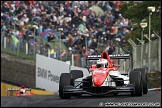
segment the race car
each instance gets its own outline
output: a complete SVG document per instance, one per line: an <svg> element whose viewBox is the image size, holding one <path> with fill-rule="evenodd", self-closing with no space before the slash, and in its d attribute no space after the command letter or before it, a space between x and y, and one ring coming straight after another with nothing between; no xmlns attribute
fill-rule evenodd
<svg viewBox="0 0 162 108"><path fill-rule="evenodd" d="M142 68L132 69L132 71L126 75L121 74L118 69L118 65L116 65L112 63L112 59L130 59L130 55L128 54L124 54L110 55L106 52L104 50L101 55L97 55L89 56L86 58L86 62L89 61L96 64L92 64L90 68L88 68L89 74L88 76L83 76L83 74L82 70L71 70L70 73L62 73L60 77L59 86L59 94L60 98L65 99L70 99L72 95L73 96L82 96L82 94L99 95L103 95L112 94L116 95L121 92L130 92L132 96L142 96L142 94L147 94L148 90L147 85L147 68ZM98 60L95 62L93 61Z"/></svg>
<svg viewBox="0 0 162 108"><path fill-rule="evenodd" d="M16 96L27 96L34 95L34 92L32 92L31 91L32 90L28 88L24 88L26 87L22 85L19 90L19 91L16 92ZM28 91L29 91L31 92L25 92Z"/></svg>

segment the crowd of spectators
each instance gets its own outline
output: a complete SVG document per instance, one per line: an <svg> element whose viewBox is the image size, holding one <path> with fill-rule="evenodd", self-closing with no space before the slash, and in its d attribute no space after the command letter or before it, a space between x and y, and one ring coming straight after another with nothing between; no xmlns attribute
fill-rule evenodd
<svg viewBox="0 0 162 108"><path fill-rule="evenodd" d="M66 47L69 49L70 53L75 53L80 54L83 58L89 55L98 54L102 53L98 46L105 44L108 46L104 49L110 53L113 53L115 50L114 45L109 41L113 39L119 40L121 46L125 41L124 35L130 32L129 24L129 20L124 18L120 12L119 7L123 3L120 1L1 1L1 31L3 31L7 34L12 32L15 36L19 36L23 40L29 40L34 34L34 29L27 26L32 23L38 26L36 33L37 36L45 30L48 29L53 29L55 30L59 28L64 28L59 35ZM102 16L101 13L96 13L91 7L95 5L98 6L105 12ZM9 28L14 25L14 19L18 19L15 26L19 29ZM54 35L49 35L48 42L56 38ZM62 55L64 55L65 51L62 51Z"/></svg>

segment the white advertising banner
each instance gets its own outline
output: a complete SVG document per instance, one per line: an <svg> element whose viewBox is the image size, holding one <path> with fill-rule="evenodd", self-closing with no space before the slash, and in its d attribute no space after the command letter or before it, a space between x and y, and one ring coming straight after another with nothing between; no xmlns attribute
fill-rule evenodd
<svg viewBox="0 0 162 108"><path fill-rule="evenodd" d="M74 66L71 66L71 70L82 70L83 72L83 76L89 76L89 72L87 68L83 68Z"/></svg>
<svg viewBox="0 0 162 108"><path fill-rule="evenodd" d="M37 54L36 55L36 87L47 90L48 91L57 92L59 89L59 81L61 73L69 73L69 64L66 63L52 58L47 57Z"/></svg>

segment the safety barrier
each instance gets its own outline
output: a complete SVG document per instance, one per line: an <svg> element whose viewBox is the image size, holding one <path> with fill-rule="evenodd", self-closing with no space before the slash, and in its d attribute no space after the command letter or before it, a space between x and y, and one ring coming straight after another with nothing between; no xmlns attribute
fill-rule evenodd
<svg viewBox="0 0 162 108"><path fill-rule="evenodd" d="M54 91L54 92L58 91L59 84L59 80L61 73L68 73L70 69L70 65L67 63L54 59L50 58L37 54L36 55L36 72L35 70L36 74L35 73L36 81L36 88L39 88L44 89L48 91Z"/></svg>

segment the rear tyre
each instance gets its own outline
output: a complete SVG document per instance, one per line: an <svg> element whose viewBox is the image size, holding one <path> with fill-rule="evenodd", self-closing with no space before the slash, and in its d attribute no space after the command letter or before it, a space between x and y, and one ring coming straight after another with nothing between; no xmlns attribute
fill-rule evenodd
<svg viewBox="0 0 162 108"><path fill-rule="evenodd" d="M136 70L132 70L134 71L130 72L129 81L130 79L130 84L134 84L134 91L131 92L131 95L134 96L142 96L142 83L141 72Z"/></svg>
<svg viewBox="0 0 162 108"><path fill-rule="evenodd" d="M71 77L70 73L62 73L60 77L59 88L59 94L60 98L65 99L70 99L71 98L71 94L69 93L63 93L63 88L66 86L71 84L70 80L71 82Z"/></svg>
<svg viewBox="0 0 162 108"><path fill-rule="evenodd" d="M75 86L74 85L74 83L75 79L83 77L83 71L81 70L71 70L70 73L72 78L71 79L71 85ZM73 94L73 96L82 96L82 94Z"/></svg>
<svg viewBox="0 0 162 108"><path fill-rule="evenodd" d="M147 79L147 69L145 68L136 68L138 69L133 69L141 72L142 80L143 90L143 94L147 94L148 92Z"/></svg>

